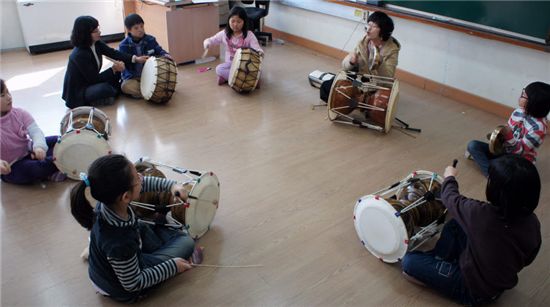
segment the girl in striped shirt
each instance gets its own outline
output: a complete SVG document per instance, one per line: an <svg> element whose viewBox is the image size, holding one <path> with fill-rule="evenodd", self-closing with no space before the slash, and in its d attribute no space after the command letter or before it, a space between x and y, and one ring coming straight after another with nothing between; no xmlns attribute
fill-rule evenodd
<svg viewBox="0 0 550 307"><path fill-rule="evenodd" d="M547 131L548 124L546 118L550 111L550 85L542 82L534 82L524 88L518 102L519 108L515 109L509 119L508 124L503 130L505 153L521 155L528 160L534 163L536 160L537 150L542 144ZM490 153L488 144L484 142L473 140L468 145L467 156L471 156L479 166L484 175L488 175L489 160L494 159L494 155Z"/></svg>
<svg viewBox="0 0 550 307"><path fill-rule="evenodd" d="M134 212L128 204L132 201L138 199L141 191L169 191L185 200L188 195L183 186L172 180L154 177L143 177L138 174L133 164L122 155L109 155L97 159L90 167L87 175L81 174L82 181L71 190L71 213L82 226L91 231L89 250L89 278L98 292L121 302L133 302L145 294L146 290L180 273L192 268L193 260L197 263L201 261L202 250L194 247L194 242L185 232L162 226L152 226L138 221ZM97 203L94 209L85 195L87 188Z"/></svg>

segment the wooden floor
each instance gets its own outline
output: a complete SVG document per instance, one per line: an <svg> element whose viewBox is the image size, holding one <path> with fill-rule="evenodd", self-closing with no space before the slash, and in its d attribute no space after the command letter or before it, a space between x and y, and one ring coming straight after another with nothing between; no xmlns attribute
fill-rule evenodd
<svg viewBox="0 0 550 307"><path fill-rule="evenodd" d="M239 95L226 86L216 86L214 70L199 74L195 65L179 66L177 91L168 105L158 106L123 97L113 106L103 108L113 123L111 144L115 151L125 153L132 161L144 155L167 163L189 168L214 171L221 181L221 201L212 228L199 242L206 248L205 263L229 265L262 264L262 268L197 268L169 280L138 305L241 306L277 305L312 306L430 306L453 305L450 301L427 289L411 284L402 278L399 265L384 264L371 255L359 242L351 219L356 200L404 177L413 170L420 169L442 172L454 158L458 158L459 180L462 194L484 199L485 180L473 162L463 158L466 143L472 139L481 139L504 119L402 83L397 116L423 131L414 138L393 129L389 134L332 123L327 119L326 108L311 110L311 103L318 103L318 90L308 85L307 76L312 70L337 71L340 61L288 44L267 47L261 89L249 95ZM96 294L88 279L87 264L78 257L87 243L87 234L70 215L68 196L73 181L27 187L1 183L1 306L116 305L112 301ZM66 110L60 95L68 51L32 56L22 51L1 54L1 77L8 81L16 106L29 110L47 135L58 134L59 123ZM535 262L521 272L518 286L501 297L497 306L550 306L550 250L548 242L550 234L550 140L541 149L538 164L544 188L537 213L542 224L543 246ZM202 65L214 67L218 62Z"/></svg>

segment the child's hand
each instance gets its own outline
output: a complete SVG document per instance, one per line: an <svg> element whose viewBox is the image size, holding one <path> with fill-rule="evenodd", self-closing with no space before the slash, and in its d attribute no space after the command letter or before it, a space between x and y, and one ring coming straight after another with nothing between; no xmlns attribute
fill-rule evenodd
<svg viewBox="0 0 550 307"><path fill-rule="evenodd" d="M177 272L180 273L184 272L184 271L192 269L193 267L188 261L178 257L179 258L174 258L175 261L177 266Z"/></svg>
<svg viewBox="0 0 550 307"><path fill-rule="evenodd" d="M4 160L0 160L0 174L3 175L9 175L7 174L11 173L11 168L8 162Z"/></svg>
<svg viewBox="0 0 550 307"><path fill-rule="evenodd" d="M172 61L174 61L172 57L171 58L170 54L167 53L162 56Z"/></svg>
<svg viewBox="0 0 550 307"><path fill-rule="evenodd" d="M42 161L45 159L46 155L46 151L43 149L38 147L33 150L33 158L37 160Z"/></svg>
<svg viewBox="0 0 550 307"><path fill-rule="evenodd" d="M172 194L173 195L178 198L182 200L182 201L186 201L188 197L188 193L187 191L182 184L173 184L170 190Z"/></svg>
<svg viewBox="0 0 550 307"><path fill-rule="evenodd" d="M114 72L120 72L124 71L125 67L125 66L124 62L120 61L114 61L113 64L112 68Z"/></svg>
<svg viewBox="0 0 550 307"><path fill-rule="evenodd" d="M351 54L350 59L350 64L355 65L357 62L357 54L355 53L351 53L350 56Z"/></svg>
<svg viewBox="0 0 550 307"><path fill-rule="evenodd" d="M447 166L444 173L444 177L446 178L450 176L456 177L457 173L457 169L455 167L451 166Z"/></svg>
<svg viewBox="0 0 550 307"><path fill-rule="evenodd" d="M150 56L138 56L140 57L136 57L135 60L136 63L140 63L142 64L146 62L149 57Z"/></svg>

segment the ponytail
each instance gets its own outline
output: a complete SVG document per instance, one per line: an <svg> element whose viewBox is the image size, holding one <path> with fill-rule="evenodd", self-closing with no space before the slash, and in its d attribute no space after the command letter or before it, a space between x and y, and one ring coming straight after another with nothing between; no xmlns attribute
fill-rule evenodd
<svg viewBox="0 0 550 307"><path fill-rule="evenodd" d="M90 187L90 193L93 198L109 207L113 205L121 196L124 193L131 190L133 185L133 164L124 156L115 154L103 156L95 160L90 166L88 170L88 174L81 174L82 181L72 188L70 195L71 211L73 216L82 227L91 230L95 220L95 214L94 209L86 197L86 188Z"/></svg>
<svg viewBox="0 0 550 307"><path fill-rule="evenodd" d="M79 224L90 231L94 223L95 217L94 211L91 205L87 199L85 193L86 186L85 182L81 181L76 185L72 188L70 195L71 214L72 214Z"/></svg>

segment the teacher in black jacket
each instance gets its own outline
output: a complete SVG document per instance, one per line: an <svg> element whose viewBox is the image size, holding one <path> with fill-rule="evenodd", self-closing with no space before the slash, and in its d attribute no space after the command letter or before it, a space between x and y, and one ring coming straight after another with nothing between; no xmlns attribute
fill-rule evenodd
<svg viewBox="0 0 550 307"><path fill-rule="evenodd" d="M99 27L98 21L92 16L80 16L75 21L71 36L71 42L74 48L69 57L69 60L64 80L62 97L65 101L68 108L74 108L82 106L91 106L110 105L114 103L114 98L119 94L120 88L120 72L125 69L125 64L138 63L143 63L147 60L147 56L136 56L120 52L110 47L100 40L101 33ZM113 60L113 66L101 72L103 54Z"/></svg>

